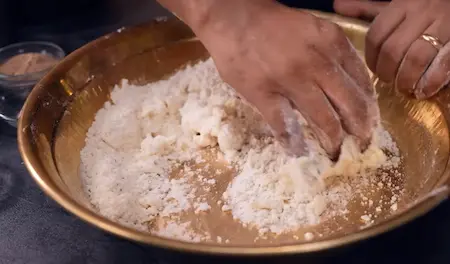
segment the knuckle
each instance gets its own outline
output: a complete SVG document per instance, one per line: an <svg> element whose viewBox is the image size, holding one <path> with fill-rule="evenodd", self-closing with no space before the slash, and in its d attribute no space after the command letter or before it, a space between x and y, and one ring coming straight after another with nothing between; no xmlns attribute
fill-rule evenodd
<svg viewBox="0 0 450 264"><path fill-rule="evenodd" d="M289 59L278 65L277 66L276 70L275 68L276 76L277 76L281 78L288 77L296 70L293 70L297 67L296 63L291 59Z"/></svg>
<svg viewBox="0 0 450 264"><path fill-rule="evenodd" d="M318 21L318 37L322 40L319 42L333 42L345 39L345 34L342 28L337 24L326 20L320 19Z"/></svg>
<svg viewBox="0 0 450 264"><path fill-rule="evenodd" d="M322 27L322 30L325 36L327 41L334 43L340 43L344 41L346 41L346 36L344 32L341 27L334 23L327 23L326 25Z"/></svg>
<svg viewBox="0 0 450 264"><path fill-rule="evenodd" d="M298 76L299 73L302 72L303 64L302 60L296 57L289 57L284 60L284 61L277 65L275 69L274 70L274 75L275 79L283 80L285 79L289 79L295 76Z"/></svg>

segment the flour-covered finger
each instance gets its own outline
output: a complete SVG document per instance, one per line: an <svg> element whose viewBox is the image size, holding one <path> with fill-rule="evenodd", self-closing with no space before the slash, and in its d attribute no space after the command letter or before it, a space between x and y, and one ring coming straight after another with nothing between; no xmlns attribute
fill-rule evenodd
<svg viewBox="0 0 450 264"><path fill-rule="evenodd" d="M371 96L375 93L374 87L372 82L368 71L366 66L363 61L358 54L356 50L349 40L347 39L346 43L341 47L341 54L340 58L341 64L345 72L347 72L350 76L357 84L360 88L367 92L368 95Z"/></svg>
<svg viewBox="0 0 450 264"><path fill-rule="evenodd" d="M324 93L316 84L312 83L301 85L297 82L285 83L290 86L291 92L289 96L295 106L307 121L321 145L331 158L337 158L339 154L341 145L344 139L345 133L342 127L339 116L336 112Z"/></svg>
<svg viewBox="0 0 450 264"><path fill-rule="evenodd" d="M414 93L417 99L425 99L430 97L434 95L449 83L450 79L450 42L441 48L431 64L426 71L417 84Z"/></svg>
<svg viewBox="0 0 450 264"><path fill-rule="evenodd" d="M328 71L320 73L316 76L316 81L324 92L339 115L344 129L347 133L352 135L359 139L362 148L367 147L370 142L374 130L379 122L379 110L375 94L368 95L351 77L340 65L330 65Z"/></svg>
<svg viewBox="0 0 450 264"><path fill-rule="evenodd" d="M252 103L262 115L271 128L274 135L280 143L291 155L302 156L307 154L308 150L302 129L302 127L298 121L298 117L291 105L290 101L284 97L278 94L268 93L263 93L250 99Z"/></svg>

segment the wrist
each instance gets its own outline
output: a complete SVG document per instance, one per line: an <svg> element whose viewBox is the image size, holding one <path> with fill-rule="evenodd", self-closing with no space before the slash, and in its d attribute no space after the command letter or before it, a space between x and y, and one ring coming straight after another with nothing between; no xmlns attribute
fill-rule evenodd
<svg viewBox="0 0 450 264"><path fill-rule="evenodd" d="M250 26L260 22L267 12L273 11L273 10L280 5L274 0L191 0L185 0L185 7L182 13L178 14L175 12L177 16L190 26L193 31L198 35L202 35L208 32L224 33L224 31L227 31L239 29L248 29Z"/></svg>

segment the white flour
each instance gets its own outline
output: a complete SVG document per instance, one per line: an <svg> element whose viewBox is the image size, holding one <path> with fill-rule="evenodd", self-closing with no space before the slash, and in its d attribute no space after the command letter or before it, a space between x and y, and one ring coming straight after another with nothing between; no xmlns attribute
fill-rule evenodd
<svg viewBox="0 0 450 264"><path fill-rule="evenodd" d="M217 147L224 157L239 173L229 185L221 200L214 201L215 206L231 213L235 219L248 226L257 228L260 233L283 233L316 224L330 216L345 210L352 193L350 182L361 181L362 186L380 167L395 168L399 164L398 150L387 132L380 128L375 132L373 144L361 155L351 137L345 140L339 161L335 165L330 161L308 131L304 130L311 155L306 157L294 158L286 154L279 144L275 142L271 136L269 127L253 109L245 103L221 80L211 59L180 71L168 79L143 86L135 86L126 82L112 91L111 100L97 114L94 122L88 132L85 147L81 152L81 175L91 202L101 214L122 224L163 236L198 242L209 238L208 234L195 234L188 228L190 223L179 223L173 219L190 210L199 213L209 213L211 205L198 197L193 182L202 182L207 192L221 175L219 170L209 179L202 179L183 164L190 161L199 162L204 161L199 150L209 147ZM172 219L155 230L149 228L159 219ZM172 169L182 167L181 177L171 177ZM306 239L312 239L312 234L308 234Z"/></svg>

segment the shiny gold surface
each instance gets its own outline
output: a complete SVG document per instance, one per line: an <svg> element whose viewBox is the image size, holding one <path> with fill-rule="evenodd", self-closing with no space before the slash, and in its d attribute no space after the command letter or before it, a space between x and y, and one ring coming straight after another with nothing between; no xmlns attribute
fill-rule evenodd
<svg viewBox="0 0 450 264"><path fill-rule="evenodd" d="M449 191L444 187L449 185L449 149L450 91L443 91L434 100L421 102L397 97L389 85L377 84L383 121L397 142L404 157L404 171L406 176L403 182L406 192L400 197L398 214L381 216L372 227L360 230L356 223L358 207L357 203L348 220L341 223L343 228L325 232L323 237L312 242L296 241L286 237L254 243L243 235L246 231L236 223L225 226L229 231L231 227L240 239L236 243L224 244L206 243L194 244L161 238L127 228L103 218L92 209L83 191L78 172L80 160L79 151L84 145L86 133L92 122L96 113L108 98L110 89L122 79L128 79L137 84L144 84L166 77L187 63L205 58L209 55L186 26L176 19L164 22L154 23L113 33L85 46L68 56L35 87L24 106L18 128L19 148L26 165L33 177L44 191L64 207L84 220L104 230L123 237L148 244L187 251L217 254L232 254L253 255L298 253L322 250L354 242L389 230L425 213L447 197ZM314 12L341 25L358 50L364 50L364 37L368 27L358 21ZM208 227L218 234L226 232L220 221L205 218L199 220L219 223ZM225 182L218 187L224 188ZM386 189L387 194L393 190ZM298 230L300 234L306 230Z"/></svg>

